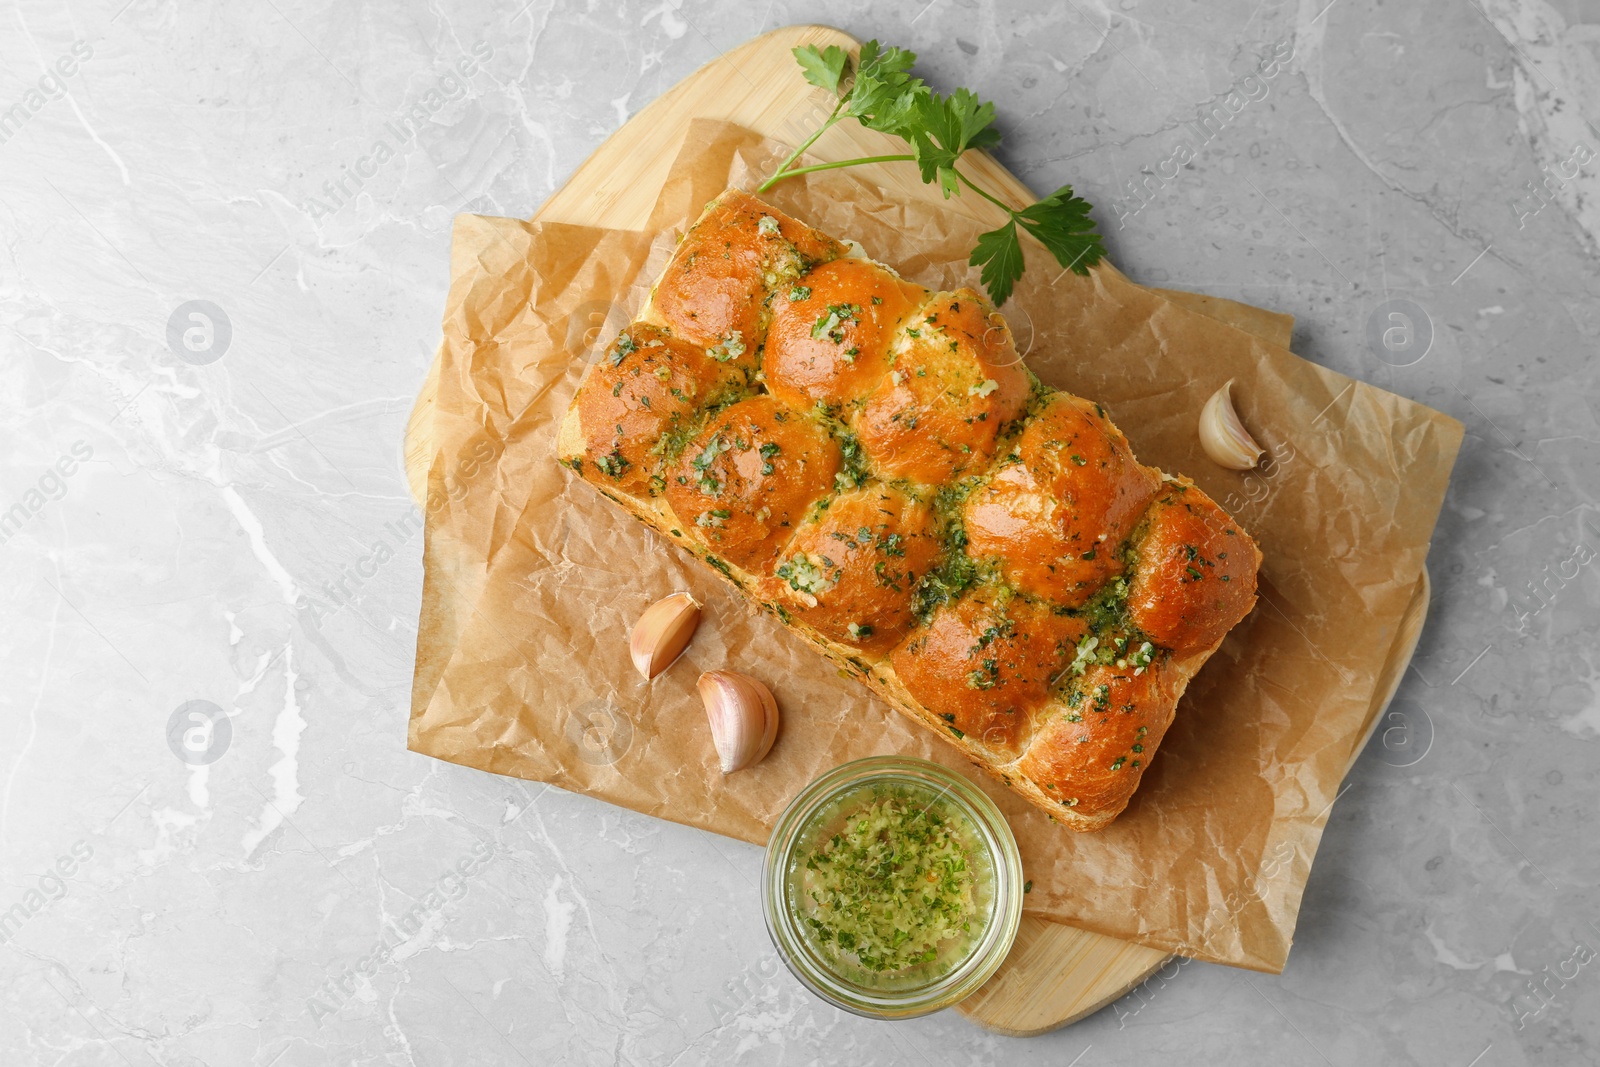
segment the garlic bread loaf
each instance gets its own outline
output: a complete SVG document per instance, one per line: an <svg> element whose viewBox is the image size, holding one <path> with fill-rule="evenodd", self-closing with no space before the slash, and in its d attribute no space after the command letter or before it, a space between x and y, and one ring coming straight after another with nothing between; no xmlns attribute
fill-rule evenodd
<svg viewBox="0 0 1600 1067"><path fill-rule="evenodd" d="M972 289L933 293L836 240L736 189L713 201L679 244L637 320L619 332L587 374L559 429L559 460L645 523L687 547L904 713L939 733L984 769L1076 831L1099 830L1124 809L1158 748L1188 681L1254 604L1260 553L1250 536L1192 482L1143 466L1101 405L1043 385L1020 360L1003 317Z"/></svg>

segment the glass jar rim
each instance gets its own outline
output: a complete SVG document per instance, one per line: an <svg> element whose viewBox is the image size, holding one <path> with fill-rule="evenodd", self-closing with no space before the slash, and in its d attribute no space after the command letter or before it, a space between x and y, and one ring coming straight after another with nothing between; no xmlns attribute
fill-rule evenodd
<svg viewBox="0 0 1600 1067"><path fill-rule="evenodd" d="M938 764L921 758L889 755L863 758L835 767L801 790L781 814L769 839L763 872L762 895L767 928L779 955L796 978L824 1000L861 1016L896 1019L920 1016L951 1006L982 986L1004 961L1016 936L1022 909L1022 872L1017 844L1007 821L992 799L963 777ZM948 973L922 986L901 990L874 989L848 979L829 969L809 947L788 904L785 875L802 833L818 810L845 792L876 780L911 782L933 787L968 819L989 856L993 878L993 917L969 955Z"/></svg>

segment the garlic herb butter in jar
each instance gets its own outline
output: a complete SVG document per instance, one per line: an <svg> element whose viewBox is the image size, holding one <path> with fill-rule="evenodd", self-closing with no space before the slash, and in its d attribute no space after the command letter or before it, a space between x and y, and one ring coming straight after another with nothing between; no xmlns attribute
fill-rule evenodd
<svg viewBox="0 0 1600 1067"><path fill-rule="evenodd" d="M987 981L1008 953L1020 919L1022 882L1015 841L1002 815L987 797L964 779L927 760L878 756L839 767L802 790L781 817L768 846L764 893L768 927L785 962L801 981L826 1000L861 1015L902 1019L935 1011L959 1001Z"/></svg>
<svg viewBox="0 0 1600 1067"><path fill-rule="evenodd" d="M785 882L787 908L800 919L800 933L814 952L857 983L893 988L924 984L965 960L992 918L994 880L991 859L969 817L933 787L892 780L869 780L839 793L813 816L802 833Z"/></svg>

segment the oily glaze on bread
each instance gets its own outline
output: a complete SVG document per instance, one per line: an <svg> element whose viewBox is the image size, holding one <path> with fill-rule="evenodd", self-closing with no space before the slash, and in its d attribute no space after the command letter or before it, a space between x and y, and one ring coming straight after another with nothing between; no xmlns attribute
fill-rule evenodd
<svg viewBox="0 0 1600 1067"><path fill-rule="evenodd" d="M1168 727L1186 684L1254 603L1260 554L1250 536L1193 484L1141 465L1101 405L1044 386L1020 362L1003 318L973 289L932 293L744 193L732 189L711 203L683 238L637 320L619 333L581 385L557 436L559 460L634 515L697 554L900 710L956 744L975 763L1076 831L1099 830L1125 808Z"/></svg>

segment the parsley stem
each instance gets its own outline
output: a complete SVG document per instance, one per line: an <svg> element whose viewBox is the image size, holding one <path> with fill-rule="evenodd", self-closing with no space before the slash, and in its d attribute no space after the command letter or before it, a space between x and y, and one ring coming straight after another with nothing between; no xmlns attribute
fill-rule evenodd
<svg viewBox="0 0 1600 1067"><path fill-rule="evenodd" d="M834 110L826 121L782 161L773 175L757 189L758 193L767 191L771 186L789 175L785 169L802 154L825 132L844 117L842 113L846 98L841 98Z"/></svg>
<svg viewBox="0 0 1600 1067"><path fill-rule="evenodd" d="M975 183L969 178L958 170L953 167L951 168L960 181L978 193L983 197L1004 210L1013 217L1017 214L1017 210L989 193Z"/></svg>
<svg viewBox="0 0 1600 1067"><path fill-rule="evenodd" d="M818 164L786 171L780 171L758 188L758 192L764 191L779 180L808 173L848 167L863 164L915 160L912 154L891 154L877 156L863 157L847 160Z"/></svg>

